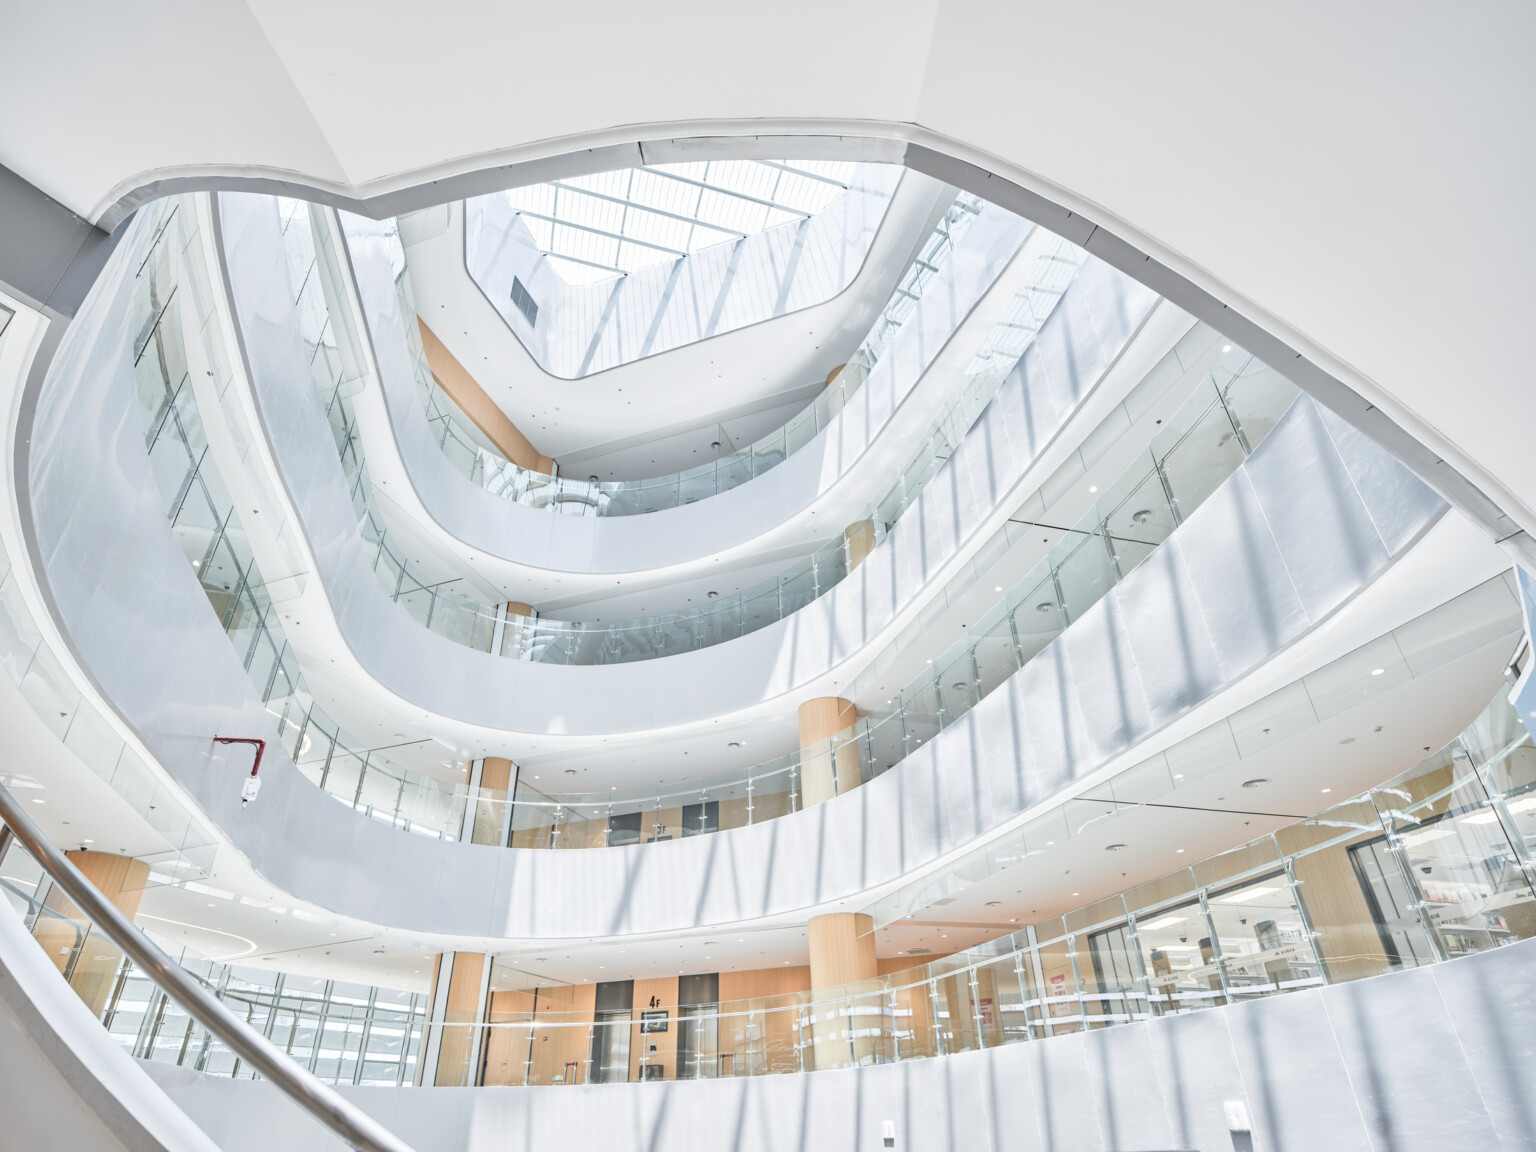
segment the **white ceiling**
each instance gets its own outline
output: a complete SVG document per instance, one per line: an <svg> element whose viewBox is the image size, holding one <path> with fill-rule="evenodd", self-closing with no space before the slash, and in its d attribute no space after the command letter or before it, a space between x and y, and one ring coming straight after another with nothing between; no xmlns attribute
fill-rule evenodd
<svg viewBox="0 0 1536 1152"><path fill-rule="evenodd" d="M1406 7L1381 0L1277 6L908 0L727 8L683 0L560 7L443 0L429 11L397 0L363 7L329 0L148 0L131 6L83 0L70 4L7 4L0 47L0 162L92 219L128 190L165 174L282 174L334 190L372 194L498 163L661 134L800 130L934 138L1027 186L1045 190L1174 266L1329 368L1467 474L1530 530L1536 528L1536 454L1525 449L1536 411L1521 334L1535 308L1536 142L1528 112L1536 103L1536 6L1516 0Z"/></svg>

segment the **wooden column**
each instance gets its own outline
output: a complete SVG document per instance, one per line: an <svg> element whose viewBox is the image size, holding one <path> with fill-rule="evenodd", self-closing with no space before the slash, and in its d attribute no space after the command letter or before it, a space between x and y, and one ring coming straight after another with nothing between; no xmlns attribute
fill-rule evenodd
<svg viewBox="0 0 1536 1152"><path fill-rule="evenodd" d="M476 796L471 838L472 843L502 846L506 827L507 807L512 801L513 764L508 758L486 757L482 762L478 792Z"/></svg>
<svg viewBox="0 0 1536 1152"><path fill-rule="evenodd" d="M801 757L801 807L809 807L856 788L861 780L858 745L853 733L857 718L855 706L846 699L827 697L810 700L799 706L798 716Z"/></svg>
<svg viewBox="0 0 1536 1152"><path fill-rule="evenodd" d="M847 551L849 571L855 569L873 550L876 544L874 521L867 519L854 523L845 529L844 536Z"/></svg>
<svg viewBox="0 0 1536 1152"><path fill-rule="evenodd" d="M440 1016L434 1003L430 1018L439 1020L440 1038L435 1066L432 1071L431 1084L438 1086L474 1086L478 1078L479 1028L487 958L479 953L450 953L439 956L434 970L433 995L442 992L440 974L442 964L450 964L444 1008Z"/></svg>
<svg viewBox="0 0 1536 1152"><path fill-rule="evenodd" d="M879 970L871 917L864 914L832 913L809 920L808 931L813 1007L813 1066L820 1071L862 1063L873 1056L876 1041L871 1037L854 1037L859 1018L847 1015L850 994L860 993L859 982L878 980ZM876 992L874 983L866 990Z"/></svg>
<svg viewBox="0 0 1536 1152"><path fill-rule="evenodd" d="M45 904L57 917L44 912L37 919L33 935L93 1014L99 1016L106 1006L121 959L121 953L100 930L94 927L60 889L54 888ZM149 864L132 858L82 849L66 853L69 859L102 894L131 919L135 918L148 880Z"/></svg>
<svg viewBox="0 0 1536 1152"><path fill-rule="evenodd" d="M847 396L840 391L828 397L828 419L835 417L846 404ZM846 364L835 367L827 376L827 389L831 389L833 385L846 368Z"/></svg>
<svg viewBox="0 0 1536 1152"><path fill-rule="evenodd" d="M531 605L523 602L508 602L501 606L498 613L499 618L491 636L488 651L518 659L521 655L521 647L526 642L527 636L521 636L514 640L508 636L508 629L518 629L519 625L512 617L532 617L534 613Z"/></svg>
<svg viewBox="0 0 1536 1152"><path fill-rule="evenodd" d="M443 391L464 413L481 433L510 461L525 469L547 475L553 473L554 467L552 459L539 453L464 367L451 353L426 323L417 318L429 370Z"/></svg>
<svg viewBox="0 0 1536 1152"><path fill-rule="evenodd" d="M857 913L833 913L810 919L808 926L811 985L814 990L878 977L879 973L872 917Z"/></svg>

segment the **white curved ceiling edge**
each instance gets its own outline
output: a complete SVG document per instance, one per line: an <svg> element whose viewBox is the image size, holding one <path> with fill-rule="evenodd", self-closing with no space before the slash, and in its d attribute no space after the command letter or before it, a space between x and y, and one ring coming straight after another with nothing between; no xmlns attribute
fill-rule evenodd
<svg viewBox="0 0 1536 1152"><path fill-rule="evenodd" d="M1536 528L1536 455L1525 450L1536 394L1514 386L1527 372L1520 333L1536 299L1528 268L1536 251L1536 142L1527 129L1536 76L1525 64L1536 35L1536 7L1510 0L1473 6L1309 5L1303 9L1183 4L1153 7L907 0L893 5L788 3L770 21L726 10L704 19L668 0L639 9L602 0L584 12L606 35L585 37L564 10L444 0L429 21L387 5L364 19L328 0L212 0L192 7L148 0L143 4L12 5L0 51L0 99L14 114L0 128L0 160L79 213L108 226L128 197L160 181L250 177L357 199L414 191L418 204L433 200L433 183L519 162L547 162L575 149L592 169L621 162L602 153L645 138L847 133L875 160L910 141L978 165L1094 222L1272 333L1376 407L1466 478L1529 531ZM190 99L166 100L128 134L103 109L171 74ZM546 98L509 101L505 77L510 44L579 45L583 82L571 84L567 53L518 52L519 85ZM1060 93L1040 115L1020 115L1020 69L1029 71L1029 92ZM1445 269L1457 282L1425 289Z"/></svg>
<svg viewBox="0 0 1536 1152"><path fill-rule="evenodd" d="M1005 157L913 123L801 118L674 122L603 129L431 166L415 173L351 185L253 165L180 167L150 172L121 182L91 218L112 228L141 204L163 195L190 190L243 190L302 197L375 217L390 216L479 193L610 168L718 157L852 158L906 165L1000 204L1071 240L1142 282L1276 367L1331 409L1374 438L1528 567L1536 569L1536 507L1519 493L1536 494L1536 453L1501 450L1497 473L1441 430L1461 425L1453 412L1427 410L1418 391L1410 404L1294 325L1125 217ZM1340 249L1340 267L1316 260L1308 269L1308 284L1345 276ZM1484 316L1456 342L1461 350L1487 343L1469 337L1487 329ZM1512 407L1479 426L1522 425ZM1536 426L1536 394L1530 396L1531 418L1522 427ZM1517 284L1515 294L1533 295L1530 284ZM1405 306L1396 315L1412 318L1415 311ZM1401 321L1392 333L1402 343Z"/></svg>

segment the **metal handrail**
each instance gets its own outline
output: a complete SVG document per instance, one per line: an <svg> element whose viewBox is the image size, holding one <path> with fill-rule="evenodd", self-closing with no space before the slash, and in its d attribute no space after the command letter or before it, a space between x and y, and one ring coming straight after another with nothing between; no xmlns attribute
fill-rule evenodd
<svg viewBox="0 0 1536 1152"><path fill-rule="evenodd" d="M0 819L69 898L166 994L303 1109L359 1152L415 1152L410 1146L301 1067L232 1012L193 977L158 948L115 905L110 902L42 832L6 787L0 784Z"/></svg>

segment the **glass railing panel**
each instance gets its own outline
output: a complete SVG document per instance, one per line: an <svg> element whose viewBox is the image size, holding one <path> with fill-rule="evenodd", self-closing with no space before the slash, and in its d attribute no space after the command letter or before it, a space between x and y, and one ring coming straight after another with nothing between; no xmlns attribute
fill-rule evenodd
<svg viewBox="0 0 1536 1152"><path fill-rule="evenodd" d="M1197 507L1244 461L1245 453L1236 429L1225 407L1218 403L1211 406L1160 463L1165 482L1182 520Z"/></svg>
<svg viewBox="0 0 1536 1152"><path fill-rule="evenodd" d="M1536 934L1536 894L1465 747L1458 742L1445 757L1422 764L1415 771L1371 793L1387 833L1388 847L1402 872L1404 889L1433 934L1439 957L1448 958L1486 950Z"/></svg>
<svg viewBox="0 0 1536 1152"><path fill-rule="evenodd" d="M1213 891L1208 898L1210 919L1220 953L1226 989L1235 1000L1323 984L1322 966L1289 876L1281 868L1234 886Z"/></svg>

